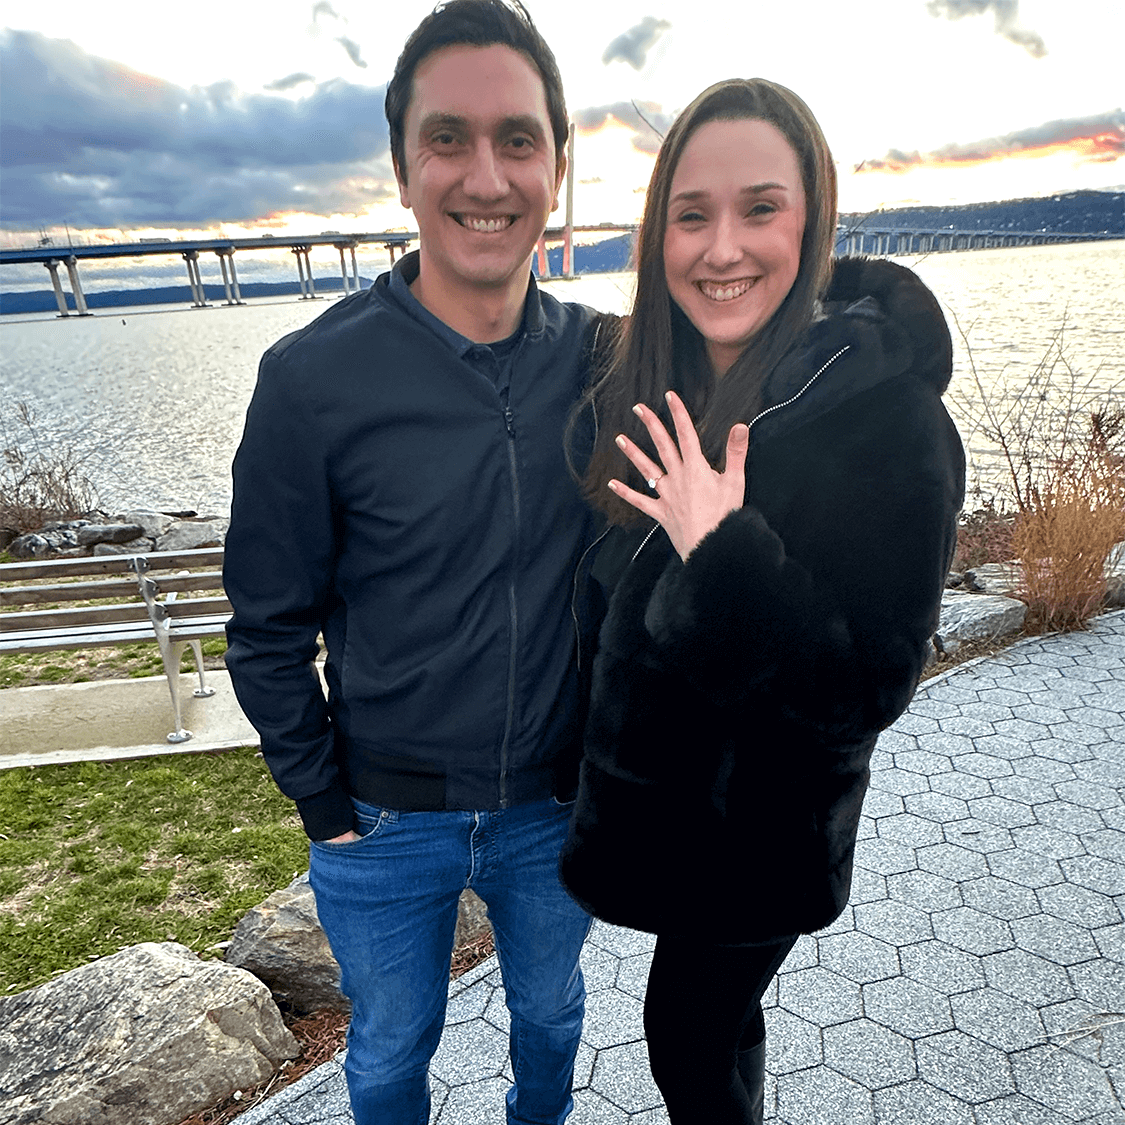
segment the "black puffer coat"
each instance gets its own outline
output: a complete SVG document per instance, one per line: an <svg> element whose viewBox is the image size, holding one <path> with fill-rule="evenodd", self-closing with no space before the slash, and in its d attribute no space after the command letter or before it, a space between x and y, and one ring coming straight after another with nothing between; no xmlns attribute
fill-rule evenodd
<svg viewBox="0 0 1125 1125"><path fill-rule="evenodd" d="M764 390L766 407L752 423L745 507L730 515L682 562L657 526L617 582L600 635L577 806L560 865L564 884L597 917L634 928L734 944L762 943L828 926L847 905L858 822L877 735L903 712L915 690L937 619L964 490L964 456L960 439L940 399L951 377L951 338L936 299L912 272L885 260L843 259L837 265L821 319L773 374Z"/></svg>

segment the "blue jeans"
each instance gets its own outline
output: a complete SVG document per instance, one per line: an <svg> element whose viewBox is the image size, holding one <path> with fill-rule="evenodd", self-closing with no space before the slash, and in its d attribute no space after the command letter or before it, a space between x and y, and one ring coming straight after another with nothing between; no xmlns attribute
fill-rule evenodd
<svg viewBox="0 0 1125 1125"><path fill-rule="evenodd" d="M561 1125L572 1109L571 1084L584 1011L585 990L578 960L591 920L566 894L558 880L557 863L571 809L551 799L497 811L402 812L355 802L361 840L336 845L314 842L310 849L310 877L321 922L341 970L341 989L353 1003L345 1069L356 1125L428 1125L430 1108L428 1066L443 1031L458 899L463 888L472 887L487 904L511 1018L510 1051L514 1082L507 1096L508 1125Z"/></svg>

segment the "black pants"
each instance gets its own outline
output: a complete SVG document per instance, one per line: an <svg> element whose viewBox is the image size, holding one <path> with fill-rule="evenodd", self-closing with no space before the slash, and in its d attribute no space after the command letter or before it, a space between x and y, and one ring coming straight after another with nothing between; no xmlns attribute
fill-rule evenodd
<svg viewBox="0 0 1125 1125"><path fill-rule="evenodd" d="M748 1094L737 1068L738 1054L765 1041L765 1024L759 1001L797 939L793 937L767 946L718 946L699 941L658 936L645 997L644 1021L653 1078L663 1095L671 1125L742 1125L751 1120Z"/></svg>

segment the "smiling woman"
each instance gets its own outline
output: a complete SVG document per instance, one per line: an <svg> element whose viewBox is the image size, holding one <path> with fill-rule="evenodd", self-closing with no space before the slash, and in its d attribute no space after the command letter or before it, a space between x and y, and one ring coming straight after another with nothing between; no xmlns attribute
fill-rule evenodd
<svg viewBox="0 0 1125 1125"><path fill-rule="evenodd" d="M766 120L716 120L699 127L685 147L673 178L664 246L664 268L670 295L703 336L715 374L725 374L756 333L766 325L790 291L798 274L806 208L798 156L780 131Z"/></svg>
<svg viewBox="0 0 1125 1125"><path fill-rule="evenodd" d="M603 920L658 934L644 1005L651 1068L673 1125L760 1125L763 1119L765 1036L761 997L799 935L829 926L848 903L853 849L876 736L904 710L918 682L938 612L964 488L964 461L959 438L940 400L951 374L951 339L935 298L910 271L886 261L831 260L837 184L827 144L811 112L793 92L762 79L723 82L702 93L672 126L657 159L640 240L636 304L587 399L598 424L584 484L611 524L577 579L594 604L609 605L598 638L579 792L560 870L576 900Z"/></svg>

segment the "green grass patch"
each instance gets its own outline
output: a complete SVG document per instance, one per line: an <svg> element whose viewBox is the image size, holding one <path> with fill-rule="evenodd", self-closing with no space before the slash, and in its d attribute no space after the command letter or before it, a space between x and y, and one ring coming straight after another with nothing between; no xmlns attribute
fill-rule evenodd
<svg viewBox="0 0 1125 1125"><path fill-rule="evenodd" d="M51 683L71 683L102 679L126 679L162 675L164 670L158 646L155 642L54 652L47 656L32 654L14 654L0 656L0 688L34 686ZM224 637L212 637L201 641L205 669L223 669L226 642ZM181 659L181 673L195 673L194 657L190 648L186 648Z"/></svg>
<svg viewBox="0 0 1125 1125"><path fill-rule="evenodd" d="M0 994L21 991L92 959L141 941L178 941L202 955L214 955L211 946L229 938L242 914L307 867L307 841L291 802L278 792L262 760L252 748L226 752L174 755L117 762L28 767L0 771Z"/></svg>

